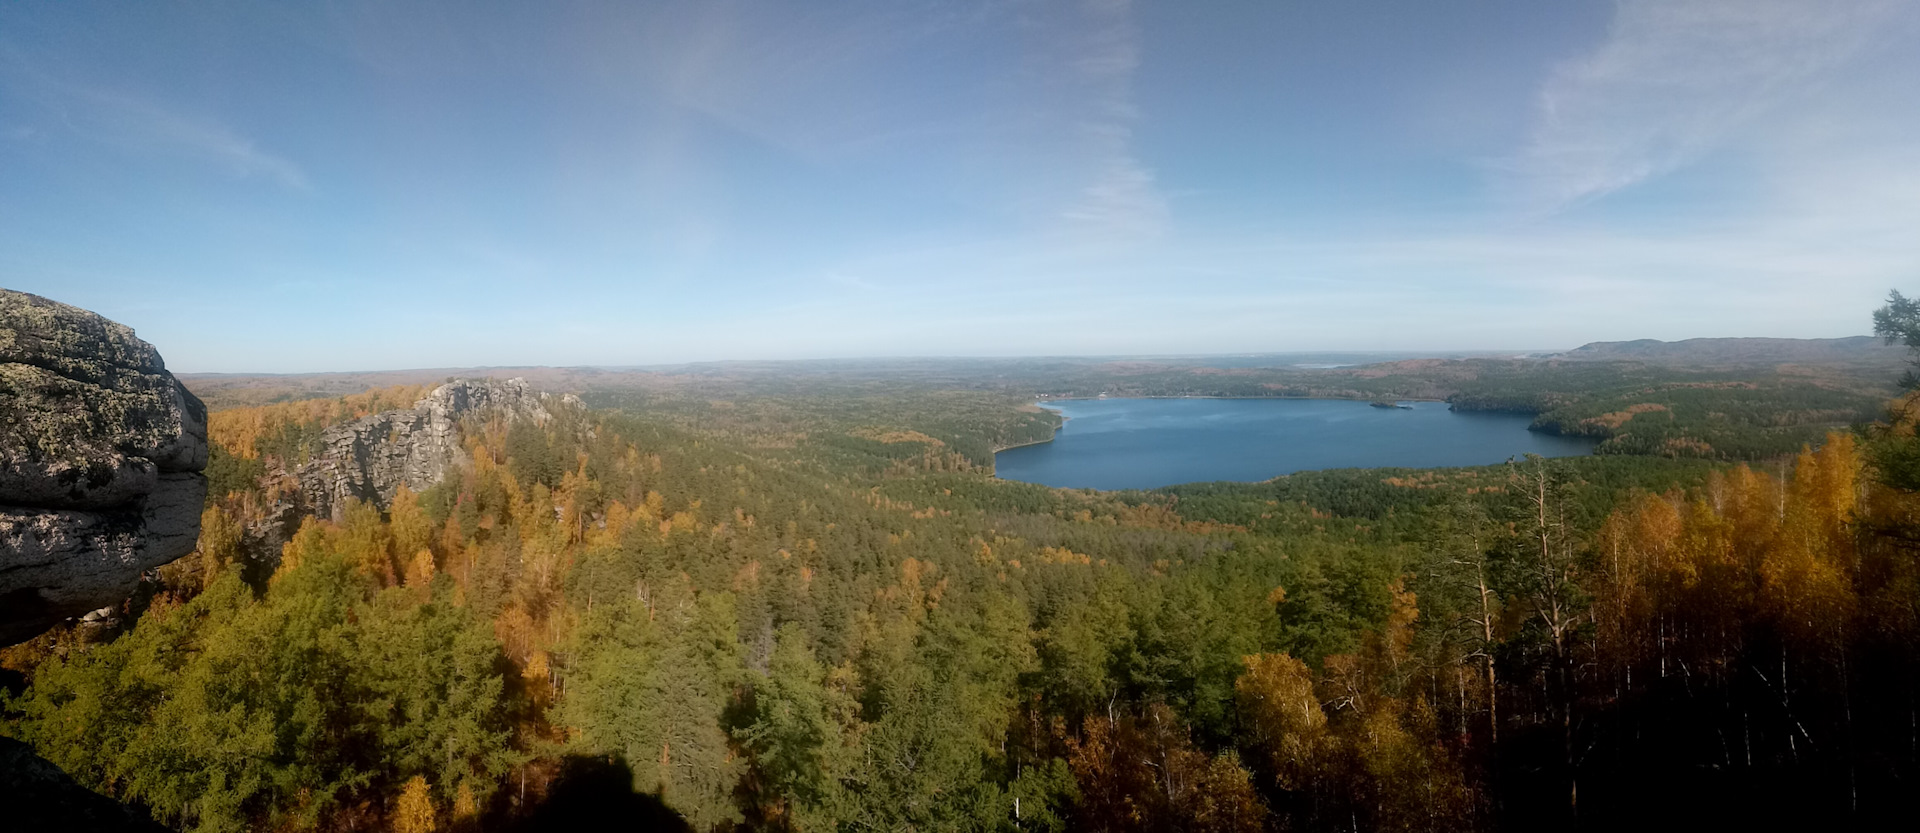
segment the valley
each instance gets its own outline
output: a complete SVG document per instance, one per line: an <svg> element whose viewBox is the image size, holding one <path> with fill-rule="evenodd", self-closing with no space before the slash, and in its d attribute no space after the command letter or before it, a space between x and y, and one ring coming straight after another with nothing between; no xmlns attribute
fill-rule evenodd
<svg viewBox="0 0 1920 833"><path fill-rule="evenodd" d="M451 829L517 829L617 806L641 808L686 829L1259 829L1533 828L1623 822L1648 792L1717 794L1721 818L1880 817L1898 805L1874 788L1854 810L1819 802L1851 756L1908 754L1851 732L1825 704L1857 703L1861 720L1904 720L1886 649L1910 564L1903 539L1876 534L1915 498L1863 479L1890 387L1853 364L1682 369L1637 362L1446 359L1316 370L1070 361L759 365L639 371L526 370L512 380L436 382L437 372L308 377L184 377L209 404L210 490L198 547L151 578L111 623L61 628L0 654L30 684L4 702L9 730L82 782L184 830L379 825L401 801L424 802ZM1343 395L1334 405L1368 419L1486 419L1596 453L1456 468L1355 466L1118 492L1056 489L994 477L997 456L1048 447L1070 393L1108 394L1094 405L1257 406L1235 400L1125 400L1114 395L1254 392ZM1697 777L1695 744L1742 726L1743 776ZM1646 642L1652 630L1704 617L1735 641ZM1791 713L1746 681L1786 653ZM1854 678L1817 674L1836 644L1859 651ZM1785 803L1765 785L1787 776L1810 784ZM1368 400L1431 397L1413 411L1370 409ZM1689 725L1645 736L1637 727L1685 714ZM1828 611L1809 632L1791 616L1806 604ZM1656 668L1681 661L1692 675L1683 689Z"/></svg>

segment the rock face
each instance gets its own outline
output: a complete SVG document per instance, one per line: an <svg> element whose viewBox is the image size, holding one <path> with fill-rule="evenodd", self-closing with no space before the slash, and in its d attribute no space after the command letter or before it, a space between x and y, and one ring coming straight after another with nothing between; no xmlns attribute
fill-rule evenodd
<svg viewBox="0 0 1920 833"><path fill-rule="evenodd" d="M460 419L469 416L497 416L507 421L530 420L541 425L553 418L549 403L577 407L579 400L569 395L555 402L550 395L532 390L524 378L507 380L457 380L438 387L408 410L388 411L328 429L322 434L320 451L296 472L306 510L317 517L336 517L350 498L366 501L385 509L402 485L417 492L438 484L465 455L459 430Z"/></svg>
<svg viewBox="0 0 1920 833"><path fill-rule="evenodd" d="M0 645L32 637L61 620L122 601L133 591L141 573L190 553L195 545L207 485L201 472L208 459L205 406L168 373L158 353L128 328L81 309L29 294L0 289Z"/></svg>

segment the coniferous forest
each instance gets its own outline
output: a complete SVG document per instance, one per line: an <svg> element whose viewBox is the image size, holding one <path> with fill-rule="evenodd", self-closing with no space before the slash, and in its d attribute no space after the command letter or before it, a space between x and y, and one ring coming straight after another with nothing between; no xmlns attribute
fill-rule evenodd
<svg viewBox="0 0 1920 833"><path fill-rule="evenodd" d="M992 478L993 450L1050 437L1058 419L1028 405L1035 391L919 382L785 387L720 381L678 389L587 388L585 408L557 409L549 421L470 419L461 427L464 461L437 486L298 520L280 551L260 555L249 544L297 488L290 476L327 427L417 400L424 386L215 409L211 482L197 553L158 571L110 630L73 625L3 652L16 684L0 705L0 726L86 785L182 830L566 830L612 816L637 829L1135 831L1882 828L1902 824L1920 757L1920 496L1912 399L1898 399L1879 423L1833 429L1792 453L1777 453L1778 434L1718 427L1746 456L1618 453L1451 470L1348 470L1120 493L1053 489ZM1876 321L1881 335L1920 345L1920 315L1898 294ZM1747 401L1749 425L1766 424L1767 402Z"/></svg>

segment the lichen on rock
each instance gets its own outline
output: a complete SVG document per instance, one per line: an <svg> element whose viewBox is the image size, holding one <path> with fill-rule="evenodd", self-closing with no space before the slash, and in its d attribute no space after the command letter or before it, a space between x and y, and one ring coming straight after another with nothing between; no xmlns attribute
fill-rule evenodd
<svg viewBox="0 0 1920 833"><path fill-rule="evenodd" d="M167 371L158 352L127 327L87 311L30 294L0 289L0 645L28 638L61 620L125 600L143 572L193 551L207 484L202 474L208 455L205 406Z"/></svg>

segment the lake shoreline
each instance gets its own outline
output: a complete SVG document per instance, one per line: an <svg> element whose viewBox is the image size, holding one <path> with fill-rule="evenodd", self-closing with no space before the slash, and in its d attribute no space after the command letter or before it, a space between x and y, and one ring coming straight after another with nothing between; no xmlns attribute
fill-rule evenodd
<svg viewBox="0 0 1920 833"><path fill-rule="evenodd" d="M1230 401L1344 401L1359 402L1388 401L1368 398L1323 396L1317 397L1271 396L1165 395L1100 395L1060 397L1034 401L1034 406L1044 408L1043 402L1078 402L1112 400L1163 400L1200 399ZM1443 398L1397 397L1389 400L1395 402L1419 402L1448 404L1450 410L1457 413L1526 415L1537 419L1542 411L1521 407L1463 408ZM1557 426L1544 426L1532 425L1527 430L1558 437L1579 438L1589 435L1568 433ZM1050 439L1006 447L1010 449L1051 441Z"/></svg>
<svg viewBox="0 0 1920 833"><path fill-rule="evenodd" d="M1090 488L1104 491L1157 488L1161 485L1209 481L1262 482L1294 472L1334 468L1448 468L1489 464L1514 455L1583 456L1593 453L1592 440L1540 430L1521 413L1493 413L1450 407L1445 399L1269 396L1106 396L1064 396L1033 400L1021 410L1043 409L1063 417L1048 437L993 448L993 479L1073 489ZM1063 434L1069 419L1092 419L1087 436ZM1174 400L1213 400L1213 404L1176 405Z"/></svg>
<svg viewBox="0 0 1920 833"><path fill-rule="evenodd" d="M1059 433L1071 418L1057 410L1046 408L1045 402L1064 402L1118 400L1156 400L1205 399L1229 401L1263 401L1267 400L1369 402L1374 400L1347 397L1231 396L1193 395L1171 396L1146 395L1140 396L1103 396L1090 397L1059 397L1033 401L1031 405L1060 415L1061 423L1054 427L1050 436L1043 439L1009 445L990 447L990 453L996 455L1005 451L1055 442ZM1395 402L1423 402L1446 403L1445 399L1407 397L1394 399Z"/></svg>
<svg viewBox="0 0 1920 833"><path fill-rule="evenodd" d="M1054 442L1061 428L1056 426L1053 430L1054 435L1044 439L1004 446L995 446L991 448L991 453L998 454L1005 451L1049 443Z"/></svg>
<svg viewBox="0 0 1920 833"><path fill-rule="evenodd" d="M1065 425L1072 418L1057 410L1046 408L1037 401L1032 406L1054 413L1060 417L1060 422L1054 426L1049 435L1044 439L1004 446L992 447L990 453L996 456L1003 451L1049 443L1053 442Z"/></svg>
<svg viewBox="0 0 1920 833"><path fill-rule="evenodd" d="M1101 395L1093 396L1054 397L1033 402L1037 407L1044 407L1043 402L1122 400L1160 400L1201 399L1231 401L1264 401L1268 400L1365 402L1376 401L1370 397L1336 397L1330 396L1308 397L1282 396L1155 395ZM1392 401L1449 403L1445 398L1396 397Z"/></svg>

